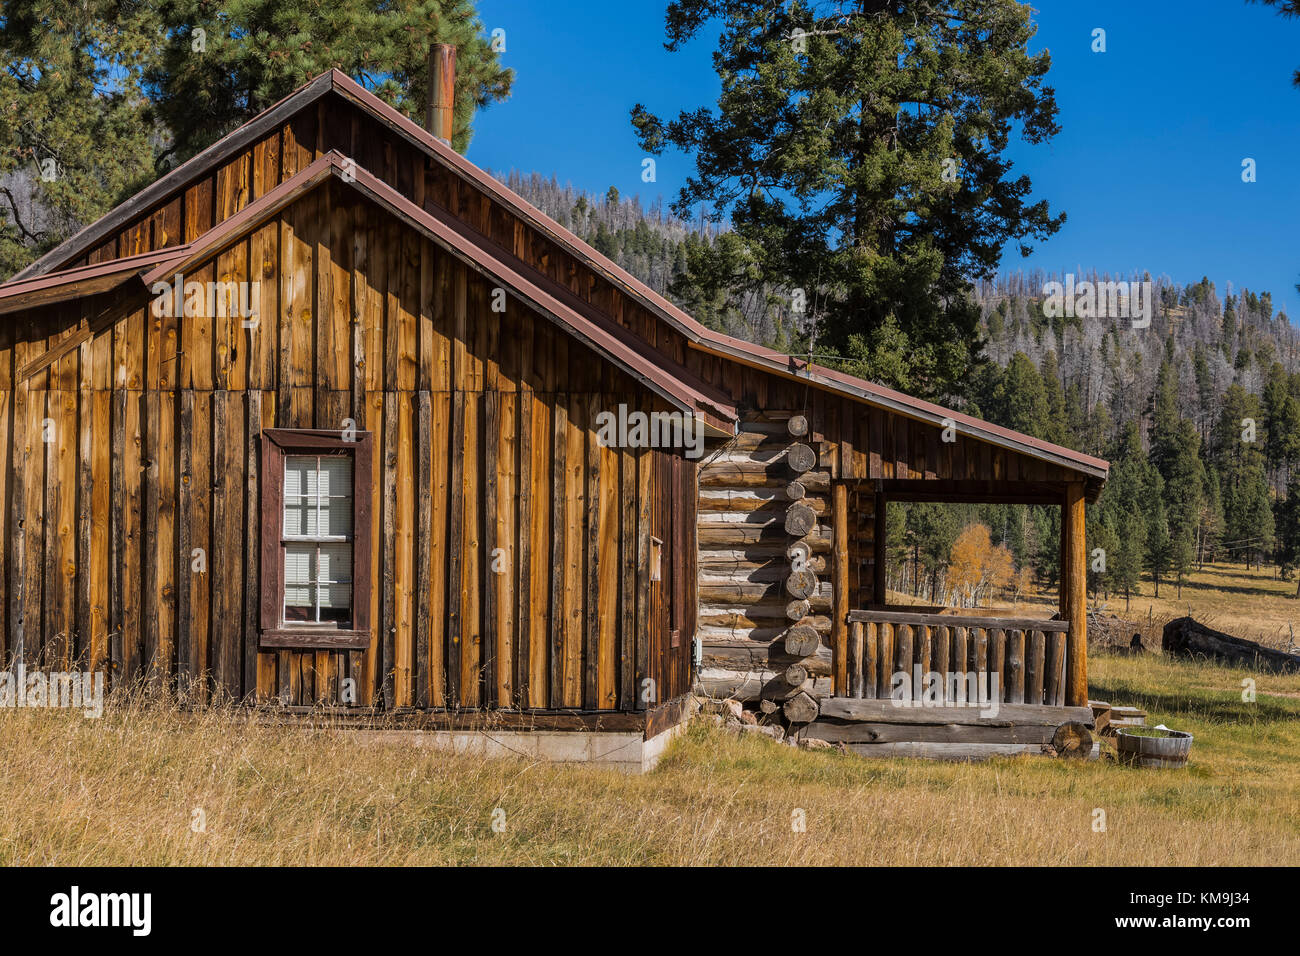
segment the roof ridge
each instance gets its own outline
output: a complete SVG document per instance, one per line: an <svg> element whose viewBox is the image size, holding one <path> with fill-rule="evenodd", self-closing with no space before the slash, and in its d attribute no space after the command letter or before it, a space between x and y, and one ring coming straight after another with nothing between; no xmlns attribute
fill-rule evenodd
<svg viewBox="0 0 1300 956"><path fill-rule="evenodd" d="M808 379L827 387L848 392L865 401L893 405L895 411L906 414L908 410L924 419L949 418L967 426L968 433L1010 440L1033 452L1039 452L1104 473L1110 467L1107 461L984 421L954 409L947 408L851 375L808 363L806 374L798 375L788 367L794 357L711 330L518 195L494 177L338 70L330 71L335 90L378 113L409 140L416 142L530 219L546 233L593 266L680 330L695 347L787 375Z"/></svg>
<svg viewBox="0 0 1300 956"><path fill-rule="evenodd" d="M331 176L405 218L449 249L452 255L473 260L483 271L491 273L537 310L554 317L578 339L609 356L611 360L681 408L715 418L714 427L735 420L736 412L722 391L696 378L689 370L666 357L641 340L626 342L614 324L596 308L581 312L501 259L498 245L468 229L456 228L420 207L337 150L331 150L299 172L189 244L185 257L171 256L141 278L148 287L191 262L200 261L233 240L258 227L262 221L293 202Z"/></svg>
<svg viewBox="0 0 1300 956"><path fill-rule="evenodd" d="M804 380L923 421L938 423L947 418L966 426L967 433L977 438L1017 446L1021 452L1105 477L1110 466L1108 462L873 383L866 380L808 362L800 370L797 358L711 330L534 206L340 70L331 67L93 223L14 277L15 281L40 272L40 265L69 255L86 239L106 230L101 224L119 219L126 208L145 205L166 194L185 176L214 165L225 153L253 139L284 114L292 114L332 90L368 112L403 137L505 204L508 208L679 331L691 347L778 374Z"/></svg>

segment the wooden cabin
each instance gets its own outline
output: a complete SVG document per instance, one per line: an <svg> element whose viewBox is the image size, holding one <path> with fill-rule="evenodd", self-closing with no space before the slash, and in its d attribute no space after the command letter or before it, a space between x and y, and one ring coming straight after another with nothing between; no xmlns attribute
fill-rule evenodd
<svg viewBox="0 0 1300 956"><path fill-rule="evenodd" d="M486 713L531 726L660 728L678 717L689 693L774 701L798 725L861 721L889 702L890 673L910 661L940 671L998 672L1005 700L1055 725L1086 703L1084 501L1096 498L1108 463L708 330L343 74L332 70L306 85L0 285L0 429L11 452L0 472L0 650L28 668L106 668L111 682L164 681L194 700L233 699L269 707L414 712L450 722ZM900 499L1021 502L1062 507L1064 575L1056 621L1012 621L913 614L883 605L884 507ZM610 441L603 423L636 415L664 425L657 439Z"/></svg>

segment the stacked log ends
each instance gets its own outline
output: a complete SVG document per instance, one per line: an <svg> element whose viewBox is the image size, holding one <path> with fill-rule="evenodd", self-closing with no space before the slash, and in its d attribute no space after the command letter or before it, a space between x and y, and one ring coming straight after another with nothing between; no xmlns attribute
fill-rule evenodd
<svg viewBox="0 0 1300 956"><path fill-rule="evenodd" d="M815 594L818 589L818 582L815 574L809 570L793 571L786 580L786 591L792 598L806 600Z"/></svg>
<svg viewBox="0 0 1300 956"><path fill-rule="evenodd" d="M786 497L793 502L787 510L784 529L795 538L802 538L816 527L817 520L815 512L803 502L806 481L799 479L817 466L817 454L806 444L796 441L786 452L787 465L796 477L786 488ZM804 541L795 541L786 550L792 570L786 581L786 591L791 597L805 605L817 593L819 585L815 572L810 569L811 548ZM820 648L820 636L814 628L804 625L796 625L788 630L785 640L786 652L793 656L807 659ZM792 724L812 722L816 718L819 708L815 697L801 689L784 703L783 712ZM793 688L802 688L809 679L810 671L804 663L794 662L785 669L785 681ZM792 416L787 425L790 435L802 439L809 431L807 419L802 416Z"/></svg>
<svg viewBox="0 0 1300 956"><path fill-rule="evenodd" d="M785 615L787 619L793 622L797 622L808 616L811 611L811 602L805 599L797 599L789 602L786 606L785 611Z"/></svg>
<svg viewBox="0 0 1300 956"><path fill-rule="evenodd" d="M811 723L817 718L819 711L819 705L813 697L804 691L800 692L787 700L783 706L783 712L788 721L795 724Z"/></svg>
<svg viewBox="0 0 1300 956"><path fill-rule="evenodd" d="M816 467L817 459L815 452L808 445L801 443L796 443L791 445L787 453L787 463L792 472L796 475L802 475Z"/></svg>
<svg viewBox="0 0 1300 956"><path fill-rule="evenodd" d="M816 514L811 507L805 504L799 503L789 506L785 516L784 527L786 532L796 537L803 537L813 530L817 524Z"/></svg>
<svg viewBox="0 0 1300 956"><path fill-rule="evenodd" d="M815 653L820 645L820 636L815 628L805 625L797 625L787 630L785 638L785 648L788 655L799 657L807 657Z"/></svg>
<svg viewBox="0 0 1300 956"><path fill-rule="evenodd" d="M730 696L749 701L770 701L771 713L781 713L781 703L801 693L814 696L830 695L832 662L826 635L831 630L830 601L818 579L827 570L832 543L825 522L831 476L822 469L808 419L785 411L755 412L741 427L738 434L701 467L698 519L702 660L696 678L699 692L709 696Z"/></svg>

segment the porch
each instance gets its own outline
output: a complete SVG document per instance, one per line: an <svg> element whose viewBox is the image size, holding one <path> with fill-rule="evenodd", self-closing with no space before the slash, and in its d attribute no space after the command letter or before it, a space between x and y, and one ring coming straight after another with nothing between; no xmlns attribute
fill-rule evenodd
<svg viewBox="0 0 1300 956"><path fill-rule="evenodd" d="M849 611L849 638L847 647L848 697L959 706L991 702L1065 707L1066 701L1067 652L1071 625L1069 621L965 616L873 610Z"/></svg>
<svg viewBox="0 0 1300 956"><path fill-rule="evenodd" d="M1085 731L1094 722L1087 701L1086 553L1084 518L1089 489L1085 481L1032 482L946 479L851 479L834 481L832 507L834 607L832 613L833 694L819 701L817 717L800 732L805 737L842 743L861 754L921 755L961 759L998 754L1093 747ZM1061 508L1059 602L1051 619L984 615L956 609L909 608L886 603L886 508L890 501L1047 505Z"/></svg>

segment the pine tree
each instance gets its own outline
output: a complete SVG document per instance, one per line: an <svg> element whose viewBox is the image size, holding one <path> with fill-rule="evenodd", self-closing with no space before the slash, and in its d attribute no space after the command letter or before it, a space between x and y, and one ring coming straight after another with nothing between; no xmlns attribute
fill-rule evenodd
<svg viewBox="0 0 1300 956"><path fill-rule="evenodd" d="M1300 567L1300 482L1291 486L1286 497L1279 505L1276 520L1276 531L1278 543L1278 557L1281 575L1284 580L1289 580ZM1296 597L1300 597L1300 577L1298 577Z"/></svg>
<svg viewBox="0 0 1300 956"><path fill-rule="evenodd" d="M1094 513L1112 529L1115 537L1114 552L1106 551L1107 573L1115 590L1124 593L1127 607L1134 590L1138 589L1142 570L1146 565L1148 531L1145 511L1148 501L1149 466L1145 459L1136 422L1129 422L1119 442L1111 449L1112 467L1110 478Z"/></svg>
<svg viewBox="0 0 1300 956"><path fill-rule="evenodd" d="M1202 441L1208 440L1210 423L1213 421L1212 408L1215 398L1214 388L1205 347L1200 342L1194 347L1193 364L1197 396L1197 411L1196 420Z"/></svg>
<svg viewBox="0 0 1300 956"><path fill-rule="evenodd" d="M1171 463L1178 452L1178 445L1181 440L1179 425L1180 419L1177 372L1166 350L1166 357L1158 368L1155 390L1152 397L1152 426L1150 436L1152 460L1163 476L1168 477Z"/></svg>
<svg viewBox="0 0 1300 956"><path fill-rule="evenodd" d="M887 567L901 569L905 567L908 555L909 544L907 540L907 507L899 502L886 508ZM891 586L896 589L902 589L902 580L887 583L887 588Z"/></svg>
<svg viewBox="0 0 1300 956"><path fill-rule="evenodd" d="M979 310L970 297L972 278L991 277L1006 244L1048 237L1063 223L1042 201L1028 205L1029 179L1013 175L1005 153L1013 133L1035 144L1057 133L1055 93L1044 83L1051 57L1026 51L1034 32L1028 7L1013 0L861 0L848 7L804 0L779 5L762 0L673 0L667 9L667 48L677 50L716 20L722 29L714 61L722 86L717 108L686 111L667 123L639 104L631 112L643 148L655 155L672 146L694 155L696 168L674 205L683 217L701 203L710 204L714 221L729 221L739 242L698 257L677 291L695 284L712 289L725 275L732 295L798 288L817 304L819 350L857 356L864 361L852 367L920 395L944 395L961 381L980 351ZM875 351L892 350L891 362L874 361Z"/></svg>
<svg viewBox="0 0 1300 956"><path fill-rule="evenodd" d="M1042 438L1061 445L1069 445L1071 428L1068 420L1066 395L1062 385L1060 369L1056 351L1050 349L1044 357L1041 366L1041 373L1046 403L1044 427Z"/></svg>
<svg viewBox="0 0 1300 956"><path fill-rule="evenodd" d="M1126 613L1130 605L1132 593L1139 589L1144 558L1144 551L1147 534L1145 517L1140 509L1120 513L1117 520L1116 535L1118 540L1115 554L1108 564L1112 571L1115 589L1125 593Z"/></svg>
<svg viewBox="0 0 1300 956"><path fill-rule="evenodd" d="M960 529L956 515L950 506L934 503L917 503L909 509L907 520L908 533L913 545L913 552L918 571L914 583L914 594L921 593L921 578L925 578L924 594L927 600L937 603L940 590L940 581L945 572L953 544Z"/></svg>
<svg viewBox="0 0 1300 956"><path fill-rule="evenodd" d="M1286 404L1289 393L1287 377L1281 363L1275 362L1269 366L1261 400L1263 416L1262 426L1263 448L1266 470L1275 477L1280 470L1287 455L1286 442Z"/></svg>
<svg viewBox="0 0 1300 956"><path fill-rule="evenodd" d="M1233 299L1230 296L1226 302L1221 322L1222 352L1231 361L1234 357L1236 341L1237 321Z"/></svg>
<svg viewBox="0 0 1300 956"><path fill-rule="evenodd" d="M151 50L158 27L154 4L87 0L77 3L5 3L0 9L0 51L7 65L0 73L0 108L5 114L0 126L0 277L10 276L146 183L153 172L153 149L139 67Z"/></svg>
<svg viewBox="0 0 1300 956"><path fill-rule="evenodd" d="M1101 519L1095 515L1096 507L1091 505L1089 519L1087 523L1089 548L1094 552L1099 549L1107 558L1103 570L1097 570L1094 562L1090 561L1088 571L1088 583L1094 594L1105 593L1108 597L1112 590L1117 590L1114 557L1119 549L1119 534L1110 522Z"/></svg>
<svg viewBox="0 0 1300 956"><path fill-rule="evenodd" d="M453 43L457 48L453 146L463 152L470 139L474 111L509 95L514 71L503 68L469 0L394 0L381 4L360 0L332 0L327 4L290 0L174 0L162 7L166 41L146 72L159 118L174 137L167 158L180 162L332 66L357 79L386 101L422 124L427 96L429 47L437 42Z"/></svg>
<svg viewBox="0 0 1300 956"><path fill-rule="evenodd" d="M1158 599L1161 579L1170 569L1172 544L1164 497L1164 482L1158 471L1151 467L1147 475L1145 499L1148 503L1146 517L1147 538L1146 543L1146 566L1153 579L1155 595Z"/></svg>
<svg viewBox="0 0 1300 956"><path fill-rule="evenodd" d="M1035 575L1041 585L1049 588L1057 586L1060 579L1060 509L1055 507L1046 507L1036 506L1030 509L1030 526L1034 544L1032 559L1032 567Z"/></svg>
<svg viewBox="0 0 1300 956"><path fill-rule="evenodd" d="M447 41L458 46L453 144L462 151L468 144L473 111L508 96L514 72L501 66L469 0L335 0L325 4L300 0L168 0L80 0L76 3L6 2L0 9L0 47L9 67L0 73L0 107L7 111L0 138L0 275L9 275L145 185L161 171L191 156L328 68L339 68L418 121L424 120L430 44Z"/></svg>
<svg viewBox="0 0 1300 956"><path fill-rule="evenodd" d="M1174 428L1167 466L1168 471L1165 486L1170 539L1169 568L1176 577L1180 597L1183 581L1195 564L1197 531L1200 526L1204 494L1204 468L1199 456L1199 440L1195 426L1191 421L1180 419Z"/></svg>
<svg viewBox="0 0 1300 956"><path fill-rule="evenodd" d="M1043 376L1024 352L1016 352L994 387L985 412L991 420L1000 425L1038 437L1046 437L1052 426L1050 415L1051 408Z"/></svg>
<svg viewBox="0 0 1300 956"><path fill-rule="evenodd" d="M1279 15L1285 18L1293 18L1300 17L1300 0L1249 0L1249 2L1258 2L1276 8ZM1297 69L1293 75L1293 85L1300 87L1300 69Z"/></svg>
<svg viewBox="0 0 1300 956"><path fill-rule="evenodd" d="M1244 479L1239 525L1236 530L1241 535L1247 566L1253 556L1257 567L1262 567L1263 559L1275 546L1275 525L1268 483L1261 464L1256 463L1251 466Z"/></svg>

